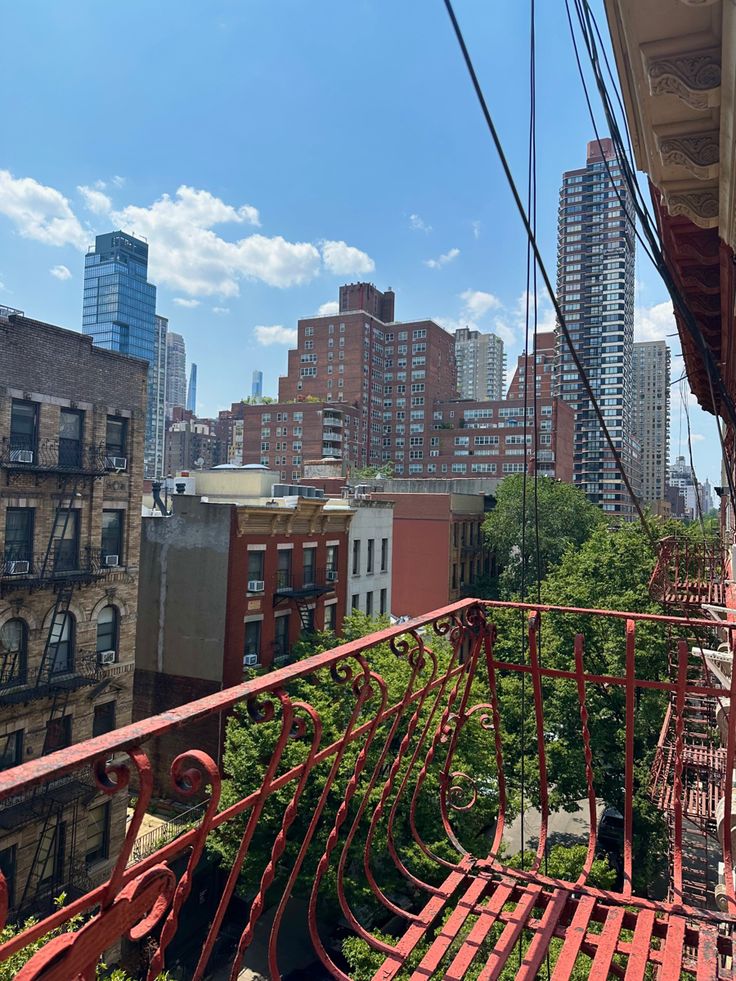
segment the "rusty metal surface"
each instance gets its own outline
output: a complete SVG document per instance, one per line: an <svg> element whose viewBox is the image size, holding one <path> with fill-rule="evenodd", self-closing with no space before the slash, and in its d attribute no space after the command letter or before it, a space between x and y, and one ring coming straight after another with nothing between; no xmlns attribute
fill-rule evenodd
<svg viewBox="0 0 736 981"><path fill-rule="evenodd" d="M338 979L350 976L330 933L338 926L364 941L380 960L374 978L495 977L512 966L519 977L534 978L547 961L555 979L586 969L590 976L729 977L733 916L687 906L682 900L682 823L688 813L684 721L689 699L733 697L735 693L690 675L686 642L696 624L713 631L714 623L686 618L466 600L132 725L0 773L0 807L72 773L93 775L97 787L112 799L134 786L137 798L125 841L107 881L0 945L0 962L82 913L85 922L45 944L18 976L29 979L92 977L98 956L122 936L150 940L149 980L163 970L208 839L228 832L233 855L191 977L202 980L212 968L215 947L236 894L248 896L231 959L231 977L235 979L259 930L264 937L269 975L280 978L293 924L292 896L301 895L305 931L324 970ZM674 903L635 894L634 844L637 830L632 810L638 701L648 693L660 699L672 725L667 768L672 777ZM260 768L237 796L213 760L195 744L169 759L172 799L205 802L193 827L140 861L130 860L153 790L154 740L176 733L179 746L192 726L227 718L236 707L244 726L261 737ZM581 775L587 789L588 842L584 867L574 883L547 875L545 850L554 784L548 773L555 737L546 728L550 705L562 690L576 703ZM529 767L542 825L524 869L509 868L502 845L518 794L512 764L518 746L506 730L499 688L524 678L528 689ZM622 892L596 889L587 881L597 848L596 773L618 766L625 795ZM597 757L589 697L616 691L623 711L619 759ZM637 636L662 629L677 640L673 676L646 677ZM615 624L620 675L599 674L598 629L603 621ZM552 659L544 645L554 623L569 624L569 646ZM468 822L482 820L484 847L469 848ZM470 735L485 748L482 762L468 756L463 741ZM733 764L733 726L724 758L726 773ZM7 913L7 891L0 875L0 912ZM727 876L729 911L736 912L732 878ZM428 813L441 839L426 839Z"/></svg>

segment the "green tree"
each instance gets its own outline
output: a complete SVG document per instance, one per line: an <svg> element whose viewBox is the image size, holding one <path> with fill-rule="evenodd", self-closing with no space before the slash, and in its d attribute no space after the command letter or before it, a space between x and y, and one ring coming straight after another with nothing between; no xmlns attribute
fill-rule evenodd
<svg viewBox="0 0 736 981"><path fill-rule="evenodd" d="M498 486L495 506L485 519L484 530L487 544L493 551L501 571L498 591L503 599L510 599L520 594L525 557L527 590L538 578L543 579L553 567L558 564L569 547L580 547L595 530L606 522L603 512L589 501L581 490L571 485L546 477L537 477L537 508L539 535L539 562L537 558L535 527L534 478L527 478L526 508L523 507L523 475L513 475L505 478ZM523 537L524 512L526 516L526 533Z"/></svg>

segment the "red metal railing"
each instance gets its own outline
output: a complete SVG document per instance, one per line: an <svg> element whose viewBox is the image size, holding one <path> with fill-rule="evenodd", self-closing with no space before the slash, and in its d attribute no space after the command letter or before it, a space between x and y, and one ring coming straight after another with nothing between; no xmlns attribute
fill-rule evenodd
<svg viewBox="0 0 736 981"><path fill-rule="evenodd" d="M690 695L735 698L736 676L729 690L690 681L687 635L716 629L712 623L694 619L466 600L159 715L0 773L0 804L75 771L92 771L99 789L112 798L135 786L138 801L109 880L0 945L0 963L80 914L84 919L46 943L16 976L22 980L92 978L98 958L125 936L146 943L150 955L141 976L153 979L163 970L207 843L225 855L222 886L187 976L201 980L214 966L218 938L237 924L230 976L235 979L260 935L264 973L280 978L302 918L320 971L342 979L352 975L339 940L349 934L362 941L376 977L496 978L505 967L533 979L546 960L555 979L587 968L590 977L679 977L681 971L705 979L727 974L736 915L731 838L726 834L723 854L729 913L687 907L682 890L682 785L684 704ZM674 717L672 902L637 889L635 857L646 852L635 804L638 763L654 751L667 706ZM170 793L182 799L207 798L198 825L139 862L128 864L163 761L170 765ZM575 878L555 878L547 867L551 814L574 770L588 821L585 858ZM618 794L624 825L620 889L602 889L588 882L598 849L597 802L603 786L608 801ZM539 837L520 869L510 866L503 847L518 848L511 825L522 798L539 811ZM239 721L224 759L224 780L213 758L197 747L209 722L215 732L228 716ZM676 636L676 676L668 677L666 638ZM725 772L734 770L734 725L729 725ZM732 796L725 794L725 828L731 827ZM0 878L0 902L7 911L7 892ZM192 749L179 752L192 732Z"/></svg>

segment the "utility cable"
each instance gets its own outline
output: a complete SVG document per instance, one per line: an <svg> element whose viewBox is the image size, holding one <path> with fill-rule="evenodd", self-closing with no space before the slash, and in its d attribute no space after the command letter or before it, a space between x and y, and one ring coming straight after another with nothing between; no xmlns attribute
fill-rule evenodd
<svg viewBox="0 0 736 981"><path fill-rule="evenodd" d="M621 455L612 438L583 366L573 344L567 324L550 279L534 233L520 196L504 150L483 93L461 29L457 20L451 0L444 0L469 76L515 203L531 244L532 250L572 358L605 437L632 503L652 546L656 548L657 541L623 465Z"/></svg>

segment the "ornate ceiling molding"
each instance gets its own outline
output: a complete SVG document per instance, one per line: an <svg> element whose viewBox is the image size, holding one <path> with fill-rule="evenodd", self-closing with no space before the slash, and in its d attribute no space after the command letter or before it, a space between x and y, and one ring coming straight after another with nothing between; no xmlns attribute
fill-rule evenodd
<svg viewBox="0 0 736 981"><path fill-rule="evenodd" d="M666 54L647 58L646 69L651 95L675 95L689 107L696 110L703 111L720 103L721 68L719 48L713 47L697 51Z"/></svg>
<svg viewBox="0 0 736 981"><path fill-rule="evenodd" d="M663 166L680 166L700 180L709 180L718 177L720 151L719 150L719 130L684 135L674 135L659 138L659 149Z"/></svg>
<svg viewBox="0 0 736 981"><path fill-rule="evenodd" d="M719 209L719 200L718 187L702 188L672 192L665 192L665 199L668 212L673 216L683 216L688 218L699 227L704 228L718 227Z"/></svg>

